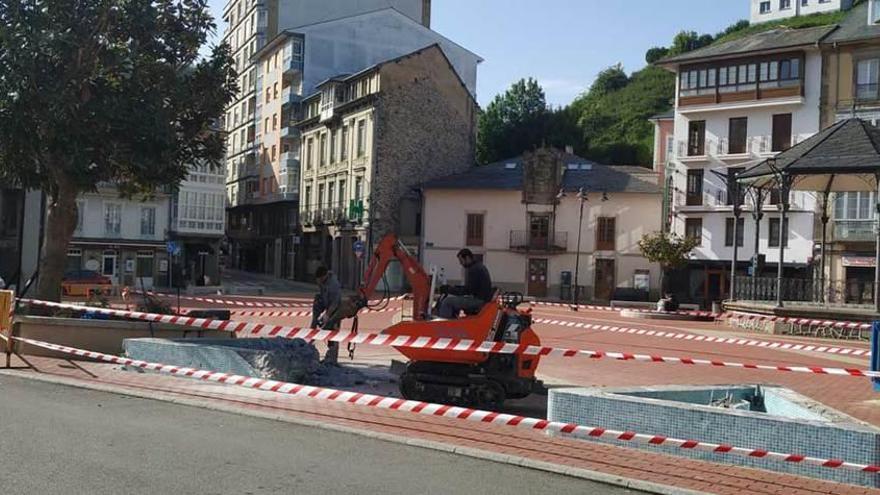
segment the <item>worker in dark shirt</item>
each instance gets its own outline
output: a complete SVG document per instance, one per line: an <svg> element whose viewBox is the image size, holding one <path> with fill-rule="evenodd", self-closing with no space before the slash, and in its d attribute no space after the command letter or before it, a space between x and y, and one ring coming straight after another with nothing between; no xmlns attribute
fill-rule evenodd
<svg viewBox="0 0 880 495"><path fill-rule="evenodd" d="M442 301L439 309L438 316L449 319L457 318L461 311L471 314L478 312L487 303L493 298L493 292L491 278L488 270L481 261L476 260L472 252L468 249L463 249L458 252L457 257L460 263L465 269L465 285L458 287L442 287L441 292L445 291L447 295Z"/></svg>

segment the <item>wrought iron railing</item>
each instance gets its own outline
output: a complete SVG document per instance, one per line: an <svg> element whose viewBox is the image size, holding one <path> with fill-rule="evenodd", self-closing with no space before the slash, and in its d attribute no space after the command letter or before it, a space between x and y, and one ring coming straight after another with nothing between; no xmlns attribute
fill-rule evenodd
<svg viewBox="0 0 880 495"><path fill-rule="evenodd" d="M789 302L806 302L829 305L868 305L873 304L874 292L874 285L873 281L854 279L842 281L825 281L813 279L782 278L782 300ZM762 301L772 302L777 301L777 277L757 277L737 276L735 291L737 300Z"/></svg>
<svg viewBox="0 0 880 495"><path fill-rule="evenodd" d="M567 250L568 236L568 232L552 232L542 236L536 236L525 230L512 230L510 233L510 249L520 251L555 251L562 252Z"/></svg>

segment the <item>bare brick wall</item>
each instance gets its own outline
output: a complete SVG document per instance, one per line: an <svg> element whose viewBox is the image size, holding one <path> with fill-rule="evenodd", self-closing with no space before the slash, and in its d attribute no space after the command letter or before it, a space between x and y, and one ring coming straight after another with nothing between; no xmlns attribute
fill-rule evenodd
<svg viewBox="0 0 880 495"><path fill-rule="evenodd" d="M474 163L476 131L476 105L436 47L400 63L383 67L381 95L377 103L375 130L377 136L373 182L373 235L375 241L390 231L399 232L401 227L401 199L413 196L413 188L428 180L465 171Z"/></svg>

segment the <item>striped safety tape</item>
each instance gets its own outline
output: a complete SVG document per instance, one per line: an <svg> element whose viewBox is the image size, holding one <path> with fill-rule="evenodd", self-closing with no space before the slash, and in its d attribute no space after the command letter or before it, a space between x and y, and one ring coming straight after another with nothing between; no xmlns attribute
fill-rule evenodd
<svg viewBox="0 0 880 495"><path fill-rule="evenodd" d="M239 386L264 391L280 393L298 397L332 401L357 405L488 424L516 427L533 431L557 433L579 438L592 439L599 438L700 451L735 455L784 462L873 473L880 472L880 466L794 454L779 453L762 449L740 447L724 444L681 439L664 436L573 424L475 409L318 387L198 369L180 367L125 358L18 337L12 337L19 341L50 350L170 375Z"/></svg>
<svg viewBox="0 0 880 495"><path fill-rule="evenodd" d="M244 301L233 299L212 298L193 296L180 296L181 299L203 302L243 307L272 308L282 308L287 309L305 307L310 307L311 303L280 302ZM172 294L148 292L150 295L168 298L176 298L177 296ZM404 295L388 298L387 301L397 301L405 299L409 296L405 293ZM375 300L370 303L376 303L380 300Z"/></svg>
<svg viewBox="0 0 880 495"><path fill-rule="evenodd" d="M538 301L534 301L529 304L540 306L558 307L571 309L601 311L618 312L625 311L645 313L657 313L658 311L651 309L616 307L601 305L587 305L581 304L575 305L567 303L562 303ZM710 317L717 317L720 315L709 311L687 310L673 311L662 312L665 314L673 314L697 316Z"/></svg>
<svg viewBox="0 0 880 495"><path fill-rule="evenodd" d="M732 337L722 337L685 333L669 332L657 330L652 330L575 322L563 320L543 318L533 318L534 323L554 325L589 330L598 330L613 333L617 333L673 339L686 341L738 345L771 349L825 353L850 356L870 356L870 349L863 349L829 346L809 344L765 341Z"/></svg>
<svg viewBox="0 0 880 495"><path fill-rule="evenodd" d="M790 366L731 362L682 357L673 357L612 351L559 348L500 342L482 342L471 340L433 337L395 336L384 334L349 333L338 331L231 321L126 311L104 308L87 308L60 303L31 300L21 300L28 303L52 307L69 308L136 319L198 328L232 332L249 337L276 337L385 346L430 349L449 351L460 351L543 356L552 355L564 357L584 357L600 359L724 367L773 371L861 377L880 377L880 372L848 368L835 368L812 366Z"/></svg>
<svg viewBox="0 0 880 495"><path fill-rule="evenodd" d="M235 310L230 312L231 315L240 316L276 317L305 317L313 315L311 311L243 311ZM384 313L397 311L400 309L395 307L396 308L372 309L364 309L359 312L361 313Z"/></svg>

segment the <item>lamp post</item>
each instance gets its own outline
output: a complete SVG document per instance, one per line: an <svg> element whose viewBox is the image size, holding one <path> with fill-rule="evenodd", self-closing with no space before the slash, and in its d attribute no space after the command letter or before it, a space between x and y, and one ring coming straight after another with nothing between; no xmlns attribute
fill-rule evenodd
<svg viewBox="0 0 880 495"><path fill-rule="evenodd" d="M581 246L582 228L584 205L588 200L587 194L582 187L578 189L577 198L580 202L579 209L579 219L578 234L576 250L576 258L574 280L574 286L572 305L574 310L577 310L577 306L579 299L579 261Z"/></svg>

